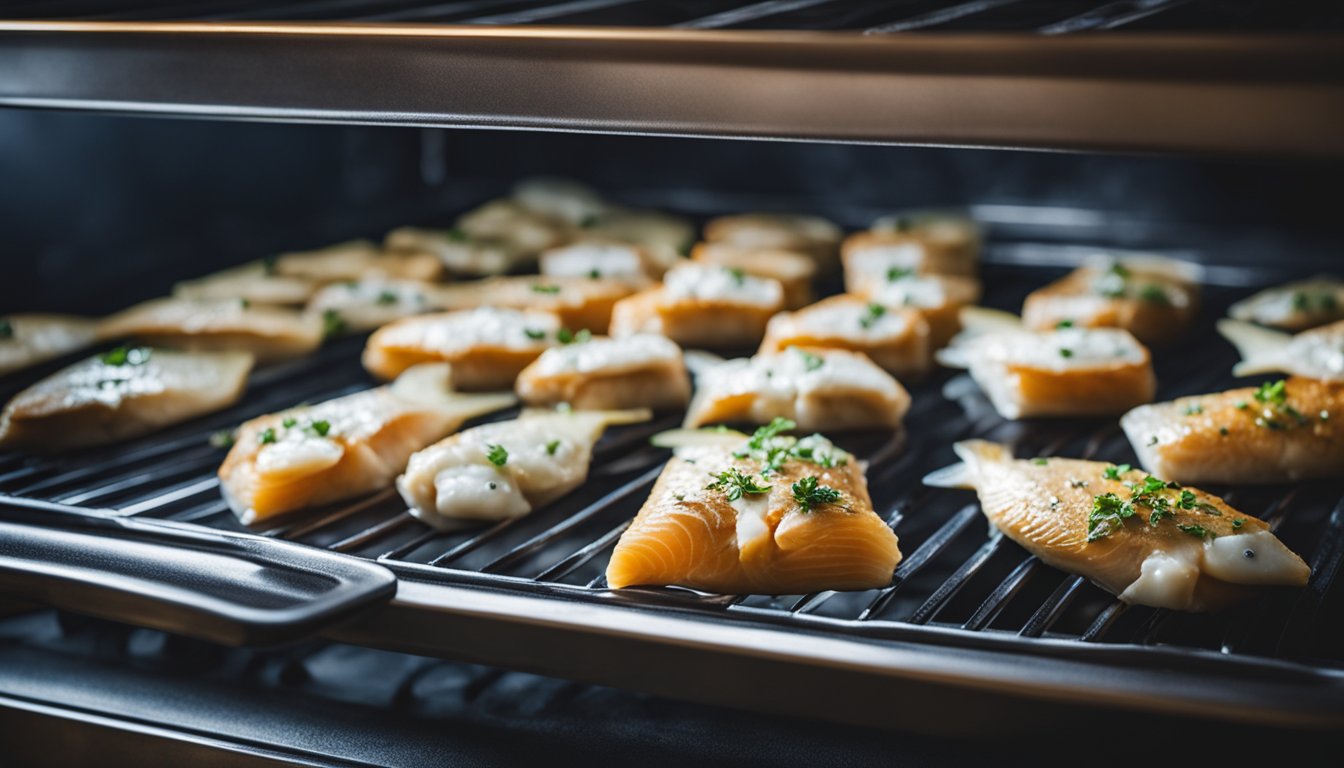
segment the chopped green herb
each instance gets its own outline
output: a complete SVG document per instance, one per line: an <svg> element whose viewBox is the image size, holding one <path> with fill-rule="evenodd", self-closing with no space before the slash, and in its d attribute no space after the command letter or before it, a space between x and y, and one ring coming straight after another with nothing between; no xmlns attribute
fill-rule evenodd
<svg viewBox="0 0 1344 768"><path fill-rule="evenodd" d="M1220 426L1219 431L1220 435L1225 436L1229 435L1229 429L1225 426Z"/></svg>
<svg viewBox="0 0 1344 768"><path fill-rule="evenodd" d="M588 277L595 280L601 278L601 273L599 269L595 268L588 271Z"/></svg>
<svg viewBox="0 0 1344 768"><path fill-rule="evenodd" d="M886 308L879 304L871 303L866 306L864 315L862 315L859 321L860 326L865 329L871 328L874 323L886 313Z"/></svg>
<svg viewBox="0 0 1344 768"><path fill-rule="evenodd" d="M1308 311L1308 297L1306 293L1302 292L1295 292L1292 296L1292 305L1295 310L1300 311Z"/></svg>
<svg viewBox="0 0 1344 768"><path fill-rule="evenodd" d="M463 230L457 227L453 227L445 231L445 235L450 241L457 242L465 242L469 240L469 235Z"/></svg>
<svg viewBox="0 0 1344 768"><path fill-rule="evenodd" d="M794 500L804 512L810 512L816 505L833 504L840 500L842 494L835 489L825 486L818 485L818 479L814 476L808 476L792 484L791 488Z"/></svg>
<svg viewBox="0 0 1344 768"><path fill-rule="evenodd" d="M1159 285L1153 284L1147 284L1140 290L1138 295L1141 300L1155 304L1161 304L1165 305L1170 304L1169 298L1164 290Z"/></svg>
<svg viewBox="0 0 1344 768"><path fill-rule="evenodd" d="M101 357L102 364L113 366L133 365L141 365L147 362L152 354L152 349L145 347L134 347L120 346L104 353Z"/></svg>
<svg viewBox="0 0 1344 768"><path fill-rule="evenodd" d="M547 454L553 456L561 445L561 441L557 439L558 440L552 440L547 443L545 447Z"/></svg>
<svg viewBox="0 0 1344 768"><path fill-rule="evenodd" d="M1199 538L1204 538L1210 535L1209 531L1201 525L1195 524L1186 525L1178 524L1176 528L1187 534Z"/></svg>
<svg viewBox="0 0 1344 768"><path fill-rule="evenodd" d="M1182 490L1177 505L1178 508L1189 510L1195 509L1198 505L1196 497L1194 493L1188 490Z"/></svg>
<svg viewBox="0 0 1344 768"><path fill-rule="evenodd" d="M1058 351L1060 356L1067 359L1072 357L1074 353L1072 349L1066 348L1060 348Z"/></svg>
<svg viewBox="0 0 1344 768"><path fill-rule="evenodd" d="M1150 506L1151 511L1149 517L1149 525L1155 527L1159 524L1161 520L1167 517L1173 517L1174 513L1170 509L1168 505Z"/></svg>
<svg viewBox="0 0 1344 768"><path fill-rule="evenodd" d="M494 444L488 444L486 455L487 460L496 467L502 467L507 461L509 456L508 452L502 445Z"/></svg>
<svg viewBox="0 0 1344 768"><path fill-rule="evenodd" d="M1151 475L1146 475L1141 485L1135 486L1133 490L1135 496L1145 495L1158 493L1170 487L1174 487L1174 484L1169 484Z"/></svg>
<svg viewBox="0 0 1344 768"><path fill-rule="evenodd" d="M1327 312L1334 312L1338 307L1338 300L1335 294L1327 292L1321 295L1319 301L1321 309Z"/></svg>
<svg viewBox="0 0 1344 768"><path fill-rule="evenodd" d="M1119 480L1121 475L1128 473L1132 470L1132 465L1124 464L1109 466L1103 471L1103 478L1110 480Z"/></svg>
<svg viewBox="0 0 1344 768"><path fill-rule="evenodd" d="M528 328L523 330L528 339L539 340L544 339L546 335L544 331L535 329Z"/></svg>
<svg viewBox="0 0 1344 768"><path fill-rule="evenodd" d="M1155 435L1151 435L1147 444L1147 446L1154 446L1158 444L1160 439Z"/></svg>
<svg viewBox="0 0 1344 768"><path fill-rule="evenodd" d="M538 293L552 295L558 294L561 290L560 286L552 284L542 284L538 283L531 286L531 290Z"/></svg>
<svg viewBox="0 0 1344 768"><path fill-rule="evenodd" d="M590 330L586 329L581 329L577 332L573 332L566 328L561 328L557 333L557 340L562 344L584 343L591 340L592 334Z"/></svg>
<svg viewBox="0 0 1344 768"><path fill-rule="evenodd" d="M737 286L744 286L746 276L745 271L739 268L729 267L724 267L724 271L728 273Z"/></svg>
<svg viewBox="0 0 1344 768"><path fill-rule="evenodd" d="M1253 393L1253 397L1260 402L1272 405L1282 405L1286 403L1286 380L1281 379L1275 382L1268 382L1262 383L1258 389Z"/></svg>
<svg viewBox="0 0 1344 768"><path fill-rule="evenodd" d="M398 296L396 292L391 290L385 290L380 292L376 300L377 305L392 305L398 303Z"/></svg>
<svg viewBox="0 0 1344 768"><path fill-rule="evenodd" d="M1048 465L1048 458L1033 458L1032 463L1036 465L1043 466Z"/></svg>
<svg viewBox="0 0 1344 768"><path fill-rule="evenodd" d="M1122 527L1125 519L1134 516L1135 512L1133 505L1113 493L1106 493L1095 497L1092 509L1088 519L1088 541L1095 541L1105 537L1118 530Z"/></svg>
<svg viewBox="0 0 1344 768"><path fill-rule="evenodd" d="M598 223L598 216L594 214L588 214L583 217L579 223L581 228L588 228L592 227Z"/></svg>
<svg viewBox="0 0 1344 768"><path fill-rule="evenodd" d="M1055 326L1056 329L1068 329L1074 327L1074 321L1070 319L1065 319L1057 322Z"/></svg>
<svg viewBox="0 0 1344 768"><path fill-rule="evenodd" d="M322 420L313 420L304 430L319 437L326 437L331 429L330 421Z"/></svg>
<svg viewBox="0 0 1344 768"><path fill-rule="evenodd" d="M805 370L809 372L817 370L824 365L824 359L817 355L802 349L795 348L803 360Z"/></svg>
<svg viewBox="0 0 1344 768"><path fill-rule="evenodd" d="M768 492L771 486L759 484L753 476L745 475L735 467L716 474L710 473L716 480L705 487L709 490L720 491L724 493L728 501L736 501L744 495L756 495Z"/></svg>
<svg viewBox="0 0 1344 768"><path fill-rule="evenodd" d="M221 429L211 434L208 440L210 446L216 448L229 448L235 443L235 435L233 430L225 429Z"/></svg>
<svg viewBox="0 0 1344 768"><path fill-rule="evenodd" d="M1239 401L1234 404L1235 408L1239 410L1246 410L1250 405L1245 401Z"/></svg>
<svg viewBox="0 0 1344 768"><path fill-rule="evenodd" d="M327 338L335 336L344 333L348 327L344 319L336 309L328 309L323 312L322 318L323 326L323 336Z"/></svg>
<svg viewBox="0 0 1344 768"><path fill-rule="evenodd" d="M277 438L274 429L269 427L262 430L258 435L258 442L264 445L267 444L275 443Z"/></svg>
<svg viewBox="0 0 1344 768"><path fill-rule="evenodd" d="M1239 530L1246 522L1246 518L1236 518L1231 523L1233 530Z"/></svg>
<svg viewBox="0 0 1344 768"><path fill-rule="evenodd" d="M246 309L250 308L251 304L250 300L246 298L240 298L239 303L241 308L246 310Z"/></svg>
<svg viewBox="0 0 1344 768"><path fill-rule="evenodd" d="M895 282L915 275L915 270L910 268L892 267L886 271L886 277L889 282Z"/></svg>
<svg viewBox="0 0 1344 768"><path fill-rule="evenodd" d="M1185 408L1183 413L1187 416L1190 416L1202 414L1204 410L1203 405L1196 403Z"/></svg>
<svg viewBox="0 0 1344 768"><path fill-rule="evenodd" d="M673 494L673 498L680 502L685 500L685 495L680 493Z"/></svg>
<svg viewBox="0 0 1344 768"><path fill-rule="evenodd" d="M263 269L263 273L266 275L275 275L277 272L278 257L274 255L270 255L263 257L261 261Z"/></svg>
<svg viewBox="0 0 1344 768"><path fill-rule="evenodd" d="M293 428L297 424L297 420L293 417L285 417L282 421L282 426L285 428Z"/></svg>
<svg viewBox="0 0 1344 768"><path fill-rule="evenodd" d="M759 427L748 440L747 447L753 451L763 450L770 440L782 433L797 428L797 422L783 417L774 417L769 424Z"/></svg>

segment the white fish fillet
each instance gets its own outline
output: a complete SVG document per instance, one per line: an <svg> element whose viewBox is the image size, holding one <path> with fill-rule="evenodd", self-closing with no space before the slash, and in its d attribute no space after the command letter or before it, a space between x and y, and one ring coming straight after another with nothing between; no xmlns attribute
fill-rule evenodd
<svg viewBox="0 0 1344 768"><path fill-rule="evenodd" d="M165 297L145 302L105 319L98 330L101 339L133 339L146 344L193 350L238 350L251 352L261 362L298 357L313 351L322 342L323 328L321 319L288 308L244 303L237 300L197 301Z"/></svg>
<svg viewBox="0 0 1344 768"><path fill-rule="evenodd" d="M1237 320L1271 326L1290 331L1300 331L1344 319L1344 280L1331 275L1319 275L1310 279L1297 281L1266 289L1233 304L1229 309L1229 315Z"/></svg>
<svg viewBox="0 0 1344 768"><path fill-rule="evenodd" d="M345 328L356 331L370 330L402 318L426 312L437 308L434 298L436 286L418 281L389 279L381 277L367 277L356 281L334 283L321 288L310 300L306 309L307 313L318 318L336 316Z"/></svg>
<svg viewBox="0 0 1344 768"><path fill-rule="evenodd" d="M257 261L195 279L177 283L173 289L173 296L182 299L202 301L239 300L261 304L288 305L303 305L318 287L318 283L303 277L282 275L263 262Z"/></svg>
<svg viewBox="0 0 1344 768"><path fill-rule="evenodd" d="M95 341L97 334L97 321L80 317L50 314L14 314L0 317L0 376L85 348Z"/></svg>
<svg viewBox="0 0 1344 768"><path fill-rule="evenodd" d="M595 443L609 425L648 420L648 411L576 411L565 413L527 411L519 419L481 425L452 436L411 456L405 472L397 481L397 487L415 517L434 527L451 527L460 520L489 521L521 517L571 491L586 479Z"/></svg>
<svg viewBox="0 0 1344 768"><path fill-rule="evenodd" d="M1344 320L1293 335L1264 328L1241 321L1224 319L1218 322L1218 331L1236 346L1243 359L1233 369L1234 375L1243 376L1273 372L1279 372L1327 381L1344 381Z"/></svg>
<svg viewBox="0 0 1344 768"><path fill-rule="evenodd" d="M247 352L185 352L137 347L119 348L72 365L36 383L13 398L0 417L0 445L44 452L103 445L136 437L233 404L241 395L254 358Z"/></svg>
<svg viewBox="0 0 1344 768"><path fill-rule="evenodd" d="M516 390L523 401L534 406L553 406L563 402L581 410L615 410L644 407L657 411L684 407L690 398L690 382L681 349L672 341L662 336L636 335L622 338L598 337L548 349L518 375Z"/></svg>
<svg viewBox="0 0 1344 768"><path fill-rule="evenodd" d="M275 258L274 272L279 275L305 279L322 284L376 277L411 280L430 281L439 279L445 270L442 263L435 255L424 253L388 253L369 240L352 240L309 251L285 253Z"/></svg>

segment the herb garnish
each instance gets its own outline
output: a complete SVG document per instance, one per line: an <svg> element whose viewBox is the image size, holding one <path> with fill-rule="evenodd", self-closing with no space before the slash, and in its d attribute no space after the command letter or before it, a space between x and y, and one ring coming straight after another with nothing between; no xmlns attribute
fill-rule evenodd
<svg viewBox="0 0 1344 768"><path fill-rule="evenodd" d="M336 309L328 309L323 312L322 318L324 339L344 333L348 327L344 319Z"/></svg>
<svg viewBox="0 0 1344 768"><path fill-rule="evenodd" d="M706 486L706 490L722 491L729 502L738 500L744 495L756 495L768 492L772 486L759 484L753 476L744 474L735 467L716 474L710 473L716 480Z"/></svg>
<svg viewBox="0 0 1344 768"><path fill-rule="evenodd" d="M1147 284L1140 290L1138 295L1141 300L1151 303L1166 305L1171 303L1166 293L1159 285L1153 284Z"/></svg>
<svg viewBox="0 0 1344 768"><path fill-rule="evenodd" d="M487 460L496 467L502 467L507 461L509 456L508 452L502 445L494 444L488 444L486 456Z"/></svg>
<svg viewBox="0 0 1344 768"><path fill-rule="evenodd" d="M329 421L323 420L313 420L304 430L318 437L326 437L330 430L331 426Z"/></svg>
<svg viewBox="0 0 1344 768"><path fill-rule="evenodd" d="M379 294L376 300L377 305L392 305L398 303L398 296L396 292L391 290L382 290Z"/></svg>
<svg viewBox="0 0 1344 768"><path fill-rule="evenodd" d="M915 270L910 268L894 267L890 267L886 273L886 279L890 282L895 282L915 275Z"/></svg>
<svg viewBox="0 0 1344 768"><path fill-rule="evenodd" d="M865 329L871 328L874 323L886 313L886 308L882 305L874 303L869 303L865 310L865 314L860 317L859 322L860 326Z"/></svg>
<svg viewBox="0 0 1344 768"><path fill-rule="evenodd" d="M1246 522L1246 518L1239 518L1233 520L1231 524L1234 531L1241 528Z"/></svg>
<svg viewBox="0 0 1344 768"><path fill-rule="evenodd" d="M601 278L601 273L599 269L595 268L589 270L588 275L589 278L595 280Z"/></svg>
<svg viewBox="0 0 1344 768"><path fill-rule="evenodd" d="M1209 531L1201 525L1197 524L1183 525L1178 523L1177 528L1183 532L1195 537L1202 538L1209 536Z"/></svg>
<svg viewBox="0 0 1344 768"><path fill-rule="evenodd" d="M1190 416L1202 414L1204 410L1203 405L1196 403L1185 408L1183 413L1187 416Z"/></svg>
<svg viewBox="0 0 1344 768"><path fill-rule="evenodd" d="M531 286L531 290L538 293L552 295L558 294L561 290L560 286L551 284L542 284L538 283Z"/></svg>
<svg viewBox="0 0 1344 768"><path fill-rule="evenodd" d="M12 323L8 318L0 318L0 339L12 338L14 335L14 331Z"/></svg>
<svg viewBox="0 0 1344 768"><path fill-rule="evenodd" d="M293 417L285 417L282 421L282 426L285 428L290 428L294 427L297 423L297 419Z"/></svg>
<svg viewBox="0 0 1344 768"><path fill-rule="evenodd" d="M463 230L457 227L453 227L445 231L445 235L450 241L459 242L466 242L469 238L468 234Z"/></svg>
<svg viewBox="0 0 1344 768"><path fill-rule="evenodd" d="M141 365L147 362L152 354L152 350L146 347L134 347L120 346L104 353L101 357L102 364L113 366L132 365Z"/></svg>
<svg viewBox="0 0 1344 768"><path fill-rule="evenodd" d="M575 332L571 331L566 328L561 328L557 333L557 340L562 344L584 343L592 339L592 335L591 331L585 328Z"/></svg>
<svg viewBox="0 0 1344 768"><path fill-rule="evenodd" d="M544 331L530 328L525 328L524 333L529 339L538 340L544 339L546 335Z"/></svg>
<svg viewBox="0 0 1344 768"><path fill-rule="evenodd" d="M269 255L262 258L261 262L262 264L264 274L268 276L275 275L277 272L278 257L274 255Z"/></svg>
<svg viewBox="0 0 1344 768"><path fill-rule="evenodd" d="M743 269L731 267L725 267L724 271L728 273L735 284L740 287L744 285L746 276L746 275Z"/></svg>
<svg viewBox="0 0 1344 768"><path fill-rule="evenodd" d="M1032 463L1039 466L1043 466L1048 465L1048 459L1046 458L1040 457L1032 459Z"/></svg>
<svg viewBox="0 0 1344 768"><path fill-rule="evenodd" d="M1255 425L1274 430L1286 429L1291 424L1287 424L1279 417L1285 417L1299 426L1307 424L1308 418L1287 402L1286 381L1282 379L1275 382L1264 382L1253 394L1253 398L1264 406L1259 416L1255 417Z"/></svg>
<svg viewBox="0 0 1344 768"><path fill-rule="evenodd" d="M262 430L258 435L258 442L264 445L267 444L275 443L277 438L273 428L268 427L268 428Z"/></svg>
<svg viewBox="0 0 1344 768"><path fill-rule="evenodd" d="M547 454L553 456L561 444L559 439L549 441L546 445L545 448Z"/></svg>
<svg viewBox="0 0 1344 768"><path fill-rule="evenodd" d="M807 476L792 484L791 488L795 502L799 505L802 511L810 513L816 505L835 504L841 497L841 493L835 489L818 484L818 478L814 476Z"/></svg>
<svg viewBox="0 0 1344 768"><path fill-rule="evenodd" d="M1088 519L1088 542L1096 541L1109 535L1122 527L1125 519L1134 516L1135 512L1133 505L1113 493L1106 493L1095 497L1092 509Z"/></svg>
<svg viewBox="0 0 1344 768"><path fill-rule="evenodd" d="M1055 329L1068 329L1074 327L1074 321L1070 319L1066 319L1056 322Z"/></svg>
<svg viewBox="0 0 1344 768"><path fill-rule="evenodd" d="M1103 479L1114 480L1119 480L1121 475L1128 473L1132 470L1132 465L1124 464L1109 466L1103 471Z"/></svg>
<svg viewBox="0 0 1344 768"><path fill-rule="evenodd" d="M814 371L823 366L824 360L822 357L799 348L795 348L803 360L805 370L809 372Z"/></svg>
<svg viewBox="0 0 1344 768"><path fill-rule="evenodd" d="M1060 356L1067 359L1072 357L1074 353L1072 349L1068 348L1060 348L1058 352Z"/></svg>

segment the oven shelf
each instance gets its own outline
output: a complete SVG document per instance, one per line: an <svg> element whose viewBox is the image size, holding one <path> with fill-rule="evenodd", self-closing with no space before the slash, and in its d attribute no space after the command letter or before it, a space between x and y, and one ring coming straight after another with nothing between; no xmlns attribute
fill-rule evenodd
<svg viewBox="0 0 1344 768"><path fill-rule="evenodd" d="M1338 572L1344 553L1344 486L1339 482L1211 490L1265 521L1314 567L1306 590L1272 590L1222 615L1195 615L1124 605L1088 582L1045 566L1008 540L989 537L972 493L925 488L921 476L953 461L951 443L971 436L1007 442L1021 455L1063 455L1135 462L1134 455L1114 421L1003 421L960 374L942 373L910 388L915 402L902 435L837 435L839 444L867 460L874 507L899 535L905 557L888 587L860 592L728 597L675 589L608 590L602 576L614 543L642 503L667 454L648 445L648 436L680 421L675 413L642 425L614 428L597 446L590 483L531 516L455 533L435 532L414 520L393 492L279 521L260 533L377 561L399 575L399 594L389 606L327 632L332 639L421 654L448 657L768 711L939 731L991 726L960 716L969 705L1006 730L1087 722L1100 709L1139 719L1164 712L1175 729L1195 718L1288 728L1337 728L1344 724L1344 623ZM213 432L298 402L322 400L372 385L358 363L362 337L337 339L309 358L255 372L244 400L232 409L120 446L49 459L0 454L0 493L229 530L243 530L221 500L215 472L225 452L208 442ZM1208 274L1239 282L1206 285L1201 326L1182 344L1154 352L1162 399L1230 387L1234 349L1214 340L1213 320L1266 275L1223 267ZM1072 246L994 239L986 252L987 304L1014 310L1026 292L1059 272L1048 264Z"/></svg>
<svg viewBox="0 0 1344 768"><path fill-rule="evenodd" d="M1228 15L1204 3L1148 2L1043 4L998 2L871 4L795 1L663 4L593 0L549 3L297 2L282 5L241 2L197 3L189 13L125 3L54 3L6 9L0 22L0 105L207 118L880 143L1292 157L1344 157L1344 38L1338 13L1272 10Z"/></svg>

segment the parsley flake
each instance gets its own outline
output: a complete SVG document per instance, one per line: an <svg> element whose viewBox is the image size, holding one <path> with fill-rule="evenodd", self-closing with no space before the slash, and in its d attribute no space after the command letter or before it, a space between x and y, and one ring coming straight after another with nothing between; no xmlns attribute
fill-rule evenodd
<svg viewBox="0 0 1344 768"><path fill-rule="evenodd" d="M530 328L527 328L523 330L525 334L529 339L536 340L540 340L544 339L546 335L544 331Z"/></svg>
<svg viewBox="0 0 1344 768"><path fill-rule="evenodd" d="M1066 329L1074 327L1074 321L1070 319L1065 319L1057 322L1055 326L1056 329Z"/></svg>
<svg viewBox="0 0 1344 768"><path fill-rule="evenodd" d="M1176 528L1187 534L1199 538L1204 538L1210 535L1209 531L1201 525L1195 524L1186 525L1178 524Z"/></svg>
<svg viewBox="0 0 1344 768"><path fill-rule="evenodd" d="M716 480L706 486L706 490L722 491L729 502L735 501L746 495L757 495L768 492L772 486L759 484L753 476L744 474L735 467L716 474L710 474Z"/></svg>
<svg viewBox="0 0 1344 768"><path fill-rule="evenodd" d="M561 440L550 440L546 445L545 448L547 454L553 456L561 444Z"/></svg>
<svg viewBox="0 0 1344 768"><path fill-rule="evenodd" d="M337 310L333 309L327 309L322 313L323 331L323 337L327 338L344 333L348 327L347 323Z"/></svg>
<svg viewBox="0 0 1344 768"><path fill-rule="evenodd" d="M0 339L4 339L13 338L14 332L12 322L6 318L0 318Z"/></svg>
<svg viewBox="0 0 1344 768"><path fill-rule="evenodd" d="M1114 480L1119 480L1121 475L1128 473L1132 470L1132 465L1126 464L1115 465L1107 467L1103 472L1103 479Z"/></svg>
<svg viewBox="0 0 1344 768"><path fill-rule="evenodd" d="M109 366L140 365L147 363L152 354L152 350L146 347L134 347L120 346L104 353L101 357L102 363Z"/></svg>
<svg viewBox="0 0 1344 768"><path fill-rule="evenodd" d="M1134 516L1135 512L1132 504L1124 500L1114 493L1106 493L1095 497L1092 509L1088 519L1088 542L1095 541L1108 536L1122 527L1125 519Z"/></svg>
<svg viewBox="0 0 1344 768"><path fill-rule="evenodd" d="M731 267L725 267L724 271L729 274L734 283L739 287L744 285L746 276L746 275L743 269Z"/></svg>
<svg viewBox="0 0 1344 768"><path fill-rule="evenodd" d="M297 424L297 420L293 417L285 417L282 421L282 426L285 428L292 428Z"/></svg>
<svg viewBox="0 0 1344 768"><path fill-rule="evenodd" d="M842 496L840 492L835 489L818 484L818 479L814 476L807 476L792 484L791 488L794 500L804 512L811 512L815 506L836 503Z"/></svg>
<svg viewBox="0 0 1344 768"><path fill-rule="evenodd" d="M886 271L886 277L889 282L896 282L910 277L915 274L915 270L910 268L892 267Z"/></svg>
<svg viewBox="0 0 1344 768"><path fill-rule="evenodd" d="M803 360L805 370L809 372L817 370L824 365L824 359L817 355L802 349L795 348Z"/></svg>
<svg viewBox="0 0 1344 768"><path fill-rule="evenodd" d="M269 427L262 430L258 435L258 442L263 445L275 443L277 439L274 428Z"/></svg>
<svg viewBox="0 0 1344 768"><path fill-rule="evenodd" d="M509 453L502 445L494 444L488 444L486 455L487 460L496 467L502 467L508 460Z"/></svg>
<svg viewBox="0 0 1344 768"><path fill-rule="evenodd" d="M876 321L886 314L886 308L882 305L874 303L869 303L866 308L863 315L859 318L859 323L862 328L867 329L871 328Z"/></svg>
<svg viewBox="0 0 1344 768"><path fill-rule="evenodd" d="M318 437L326 437L330 431L331 427L330 422L325 420L313 420L304 430Z"/></svg>
<svg viewBox="0 0 1344 768"><path fill-rule="evenodd" d="M1246 518L1239 518L1233 520L1231 524L1233 530L1237 530L1241 528L1246 522Z"/></svg>
<svg viewBox="0 0 1344 768"><path fill-rule="evenodd" d="M542 284L538 283L531 286L531 291L538 293L550 295L554 295L559 293L561 289L560 286L551 284Z"/></svg>
<svg viewBox="0 0 1344 768"><path fill-rule="evenodd" d="M389 290L382 290L376 299L376 304L384 306L398 304L398 296L395 291Z"/></svg>
<svg viewBox="0 0 1344 768"><path fill-rule="evenodd" d="M592 335L591 331L585 328L575 332L571 331L566 328L561 328L557 333L557 339L560 343L565 345L579 343L584 343L592 339Z"/></svg>

